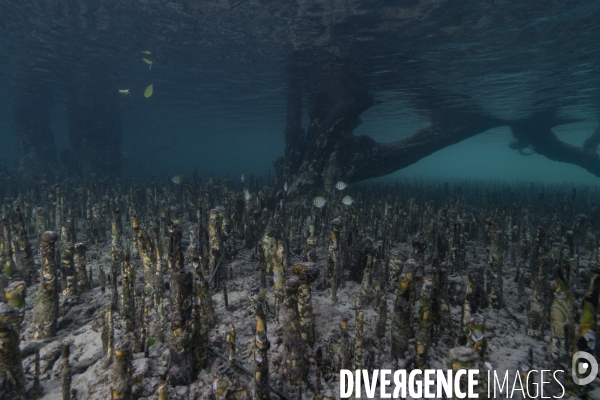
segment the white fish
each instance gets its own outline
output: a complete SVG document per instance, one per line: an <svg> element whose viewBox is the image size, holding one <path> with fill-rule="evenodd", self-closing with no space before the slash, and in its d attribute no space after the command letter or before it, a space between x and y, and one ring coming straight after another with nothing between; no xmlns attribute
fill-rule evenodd
<svg viewBox="0 0 600 400"><path fill-rule="evenodd" d="M245 176L243 173L241 176L241 181L242 183L245 182Z"/></svg>
<svg viewBox="0 0 600 400"><path fill-rule="evenodd" d="M313 205L318 208L322 208L326 203L326 199L321 196L316 196L313 201Z"/></svg>
<svg viewBox="0 0 600 400"><path fill-rule="evenodd" d="M248 201L252 199L252 196L248 190L246 190L248 189L244 190L244 197L246 201Z"/></svg>
<svg viewBox="0 0 600 400"><path fill-rule="evenodd" d="M288 190L288 185L286 181L284 184L284 191L287 192Z"/></svg>
<svg viewBox="0 0 600 400"><path fill-rule="evenodd" d="M335 186L336 189L341 191L345 189L347 186L347 184L346 183L342 181L338 181Z"/></svg>
<svg viewBox="0 0 600 400"><path fill-rule="evenodd" d="M178 185L182 183L183 181L183 176L181 175L176 175L171 178L172 182Z"/></svg>
<svg viewBox="0 0 600 400"><path fill-rule="evenodd" d="M347 206L348 206L352 205L354 201L351 196L347 195L342 199L342 203Z"/></svg>

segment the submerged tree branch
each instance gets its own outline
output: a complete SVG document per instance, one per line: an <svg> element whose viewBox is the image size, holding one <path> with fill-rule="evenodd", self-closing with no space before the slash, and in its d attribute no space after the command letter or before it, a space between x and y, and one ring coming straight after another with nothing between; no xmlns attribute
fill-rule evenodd
<svg viewBox="0 0 600 400"><path fill-rule="evenodd" d="M573 164L585 169L596 176L600 177L600 157L596 151L600 137L600 129L596 129L594 133L585 143L582 147L573 146L560 140L551 129L545 126L539 127L529 124L516 124L510 127L516 137L525 137L530 142L532 147L537 153L555 161L563 162Z"/></svg>
<svg viewBox="0 0 600 400"><path fill-rule="evenodd" d="M595 152L597 151L598 146L600 143L600 126L598 126L595 131L585 142L583 146L584 149L588 151Z"/></svg>
<svg viewBox="0 0 600 400"><path fill-rule="evenodd" d="M331 79L312 81L307 72L308 116L311 122L305 131L302 127L302 94L304 87L292 69L287 71L288 78L286 140L285 156L275 161L278 180L288 183L289 193L315 194L331 191L338 180L352 183L372 178L384 176L411 165L436 152L494 128L502 126L510 126L515 137L509 146L523 155L541 154L552 160L570 163L581 167L600 177L600 158L596 152L600 142L600 127L590 136L582 147L573 146L559 140L552 131L553 127L575 121L562 118L557 110L551 109L536 112L523 119L510 121L492 117L471 107L448 109L438 100L447 97L435 91L426 89L413 100L415 108L427 113L431 120L431 125L418 131L411 136L391 143L380 143L368 136L354 136L353 131L360 122L360 115L374 105L375 101L365 86L344 70L328 72ZM531 153L524 150L531 149Z"/></svg>
<svg viewBox="0 0 600 400"><path fill-rule="evenodd" d="M379 143L367 136L349 137L340 152L340 160L345 164L346 174L348 182L356 182L362 180L386 175L408 166L435 152L503 124L500 120L481 115L457 112L453 113L448 112L441 115L437 115L430 127L424 128L407 138L391 143Z"/></svg>
<svg viewBox="0 0 600 400"><path fill-rule="evenodd" d="M311 122L307 129L302 147L296 149L297 153L292 155L292 150L286 150L286 154L290 154L284 162L276 161L277 166L283 178L292 180L291 191L306 192L323 185L331 189L333 188L334 180L343 178L343 174L338 171L335 155L340 147L344 144L347 138L353 137L352 132L359 122L360 115L374 104L373 98L362 87L351 87L332 85L327 91L310 94L308 105L308 113ZM288 127L295 125L295 119L288 117ZM296 168L296 155L300 156L300 162ZM298 131L297 127L292 129Z"/></svg>

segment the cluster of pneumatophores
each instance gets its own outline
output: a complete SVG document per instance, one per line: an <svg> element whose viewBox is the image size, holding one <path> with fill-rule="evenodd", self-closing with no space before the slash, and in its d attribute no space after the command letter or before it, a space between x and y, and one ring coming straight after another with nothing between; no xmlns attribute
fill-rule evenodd
<svg viewBox="0 0 600 400"><path fill-rule="evenodd" d="M579 350L599 355L595 343L600 282L600 215L599 188L470 182L445 182L343 185L316 201L287 193L287 184L276 179L233 181L193 177L143 183L131 180L75 181L30 184L3 178L0 187L2 210L0 249L2 301L0 305L0 399L52 398L79 399L323 399L339 397L339 370L412 369L438 368L514 371L525 376L529 370L565 370L562 382L568 395L583 397L598 389L594 385L578 386L571 381L571 355ZM477 389L480 398L487 398L485 373ZM560 386L546 385L546 394L560 395Z"/></svg>

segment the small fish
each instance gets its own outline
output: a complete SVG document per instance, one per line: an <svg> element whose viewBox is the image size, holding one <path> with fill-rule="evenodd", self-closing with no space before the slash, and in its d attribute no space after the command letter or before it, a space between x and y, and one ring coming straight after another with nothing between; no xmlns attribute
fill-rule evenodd
<svg viewBox="0 0 600 400"><path fill-rule="evenodd" d="M326 199L321 196L316 196L313 201L313 205L318 208L322 208L326 203Z"/></svg>
<svg viewBox="0 0 600 400"><path fill-rule="evenodd" d="M153 62L145 58L141 59L147 64L149 65L149 69L151 69L151 67L153 63Z"/></svg>
<svg viewBox="0 0 600 400"><path fill-rule="evenodd" d="M351 196L347 195L342 199L342 203L347 206L348 206L352 205L354 201Z"/></svg>
<svg viewBox="0 0 600 400"><path fill-rule="evenodd" d="M131 89L120 89L119 92L119 94L128 95L130 95L130 91L129 90Z"/></svg>
<svg viewBox="0 0 600 400"><path fill-rule="evenodd" d="M152 53L149 51L145 50L140 52L143 54L149 55Z"/></svg>
<svg viewBox="0 0 600 400"><path fill-rule="evenodd" d="M246 190L248 189L244 190L244 197L246 201L248 201L252 199L252 196L248 190Z"/></svg>
<svg viewBox="0 0 600 400"><path fill-rule="evenodd" d="M172 182L178 185L180 185L183 181L183 176L181 175L176 175L171 178L171 180Z"/></svg>
<svg viewBox="0 0 600 400"><path fill-rule="evenodd" d="M288 190L288 185L286 181L284 184L284 191L287 192Z"/></svg>
<svg viewBox="0 0 600 400"><path fill-rule="evenodd" d="M347 186L347 184L342 181L338 181L335 186L336 189L341 191L344 190Z"/></svg>
<svg viewBox="0 0 600 400"><path fill-rule="evenodd" d="M149 98L153 93L153 83L145 88L144 95L145 98Z"/></svg>
<svg viewBox="0 0 600 400"><path fill-rule="evenodd" d="M242 183L245 182L245 176L243 173L241 176L241 181Z"/></svg>

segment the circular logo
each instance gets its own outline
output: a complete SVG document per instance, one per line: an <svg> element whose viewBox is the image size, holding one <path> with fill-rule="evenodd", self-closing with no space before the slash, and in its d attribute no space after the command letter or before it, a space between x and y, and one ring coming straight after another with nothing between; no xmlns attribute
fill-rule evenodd
<svg viewBox="0 0 600 400"><path fill-rule="evenodd" d="M589 353L582 351L577 351L572 358L572 377L575 384L580 385L586 385L592 382L596 377L598 373L598 364L594 356Z"/></svg>

